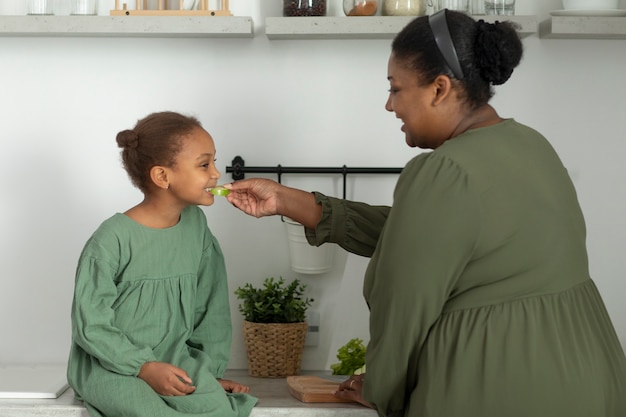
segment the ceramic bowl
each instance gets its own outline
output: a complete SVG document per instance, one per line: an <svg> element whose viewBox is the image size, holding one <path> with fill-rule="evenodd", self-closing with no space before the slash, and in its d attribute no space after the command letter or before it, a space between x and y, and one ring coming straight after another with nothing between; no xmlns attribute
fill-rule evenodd
<svg viewBox="0 0 626 417"><path fill-rule="evenodd" d="M618 9L619 4L619 0L562 0L564 9L569 10L605 10Z"/></svg>

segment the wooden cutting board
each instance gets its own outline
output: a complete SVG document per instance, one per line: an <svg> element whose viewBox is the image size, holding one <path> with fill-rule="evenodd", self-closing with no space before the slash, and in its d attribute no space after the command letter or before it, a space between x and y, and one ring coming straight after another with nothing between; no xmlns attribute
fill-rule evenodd
<svg viewBox="0 0 626 417"><path fill-rule="evenodd" d="M287 376L287 381L289 392L297 399L302 402L309 403L326 403L349 402L353 401L340 398L334 396L334 392L338 389L340 383L315 376Z"/></svg>

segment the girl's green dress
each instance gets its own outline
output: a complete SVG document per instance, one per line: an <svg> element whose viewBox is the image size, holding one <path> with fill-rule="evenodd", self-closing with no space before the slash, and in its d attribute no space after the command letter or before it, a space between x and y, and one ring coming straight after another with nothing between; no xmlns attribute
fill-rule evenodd
<svg viewBox="0 0 626 417"><path fill-rule="evenodd" d="M626 417L626 358L596 286L589 276L584 220L571 179L552 147L539 133L510 119L494 126L469 131L449 141L436 150L418 155L405 167L397 183L392 207L377 207L316 195L323 208L323 218L315 230L306 230L310 244L334 242L355 253L371 257L364 281L364 295L370 309L370 340L367 350L364 398L376 405L380 416L413 417Z"/></svg>
<svg viewBox="0 0 626 417"><path fill-rule="evenodd" d="M102 223L85 245L77 267L74 299L72 309L72 344L68 367L68 380L78 399L83 400L92 416L147 417L192 416L215 417L248 416L256 402L255 398L246 394L227 394L217 380L227 368L231 341L231 326L228 288L223 255L217 241L208 228L203 211L194 205L183 210L178 224L168 229L154 229L142 226L123 214L116 214ZM185 396L160 396L137 375L141 366L148 361L165 362L184 369L193 381L195 392Z"/></svg>

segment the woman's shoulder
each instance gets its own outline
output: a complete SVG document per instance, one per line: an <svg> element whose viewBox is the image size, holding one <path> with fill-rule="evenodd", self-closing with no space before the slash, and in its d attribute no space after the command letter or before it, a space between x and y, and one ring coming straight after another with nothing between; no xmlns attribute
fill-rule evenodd
<svg viewBox="0 0 626 417"><path fill-rule="evenodd" d="M422 186L426 184L432 189L439 187L446 187L450 184L455 183L459 181L464 182L467 177L468 171L463 161L456 158L446 152L439 152L439 148L438 150L421 153L410 160L402 171L398 184L399 188L406 187Z"/></svg>
<svg viewBox="0 0 626 417"><path fill-rule="evenodd" d="M500 158L515 154L519 156L546 152L552 147L543 135L534 129L513 119L506 119L494 125L469 130L458 136L447 141L441 146L432 152L432 158L447 158L467 168L483 165L492 158Z"/></svg>
<svg viewBox="0 0 626 417"><path fill-rule="evenodd" d="M446 142L440 149L442 152L450 152L455 149L472 148L483 146L493 146L492 142L497 141L503 145L512 143L500 140L505 139L513 139L527 141L538 141L547 142L546 138L536 130L527 125L519 122L512 118L510 118L493 125L469 130L455 138Z"/></svg>

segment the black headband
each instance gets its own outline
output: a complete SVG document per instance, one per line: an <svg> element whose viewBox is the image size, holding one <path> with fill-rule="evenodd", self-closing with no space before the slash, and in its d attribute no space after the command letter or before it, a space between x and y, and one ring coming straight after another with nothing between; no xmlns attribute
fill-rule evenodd
<svg viewBox="0 0 626 417"><path fill-rule="evenodd" d="M428 17L428 21L438 47L446 63L456 78L460 80L464 78L463 72L448 28L446 16L446 9L442 9Z"/></svg>

